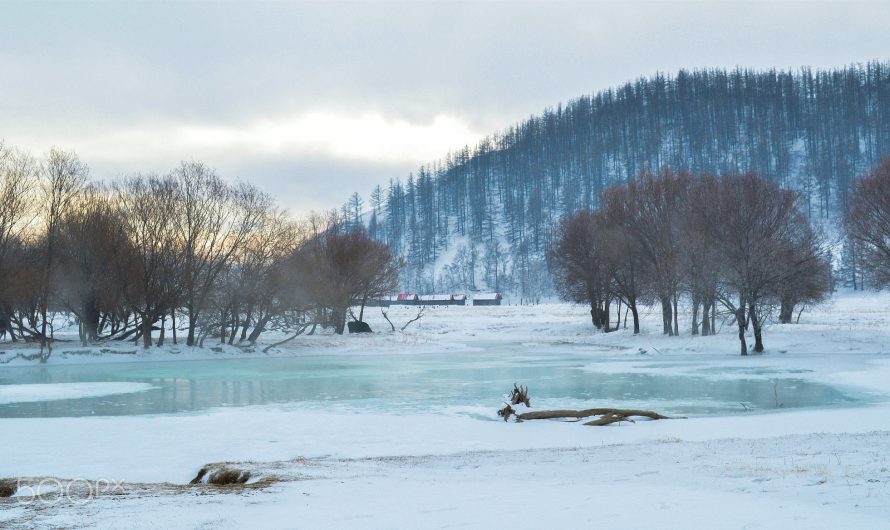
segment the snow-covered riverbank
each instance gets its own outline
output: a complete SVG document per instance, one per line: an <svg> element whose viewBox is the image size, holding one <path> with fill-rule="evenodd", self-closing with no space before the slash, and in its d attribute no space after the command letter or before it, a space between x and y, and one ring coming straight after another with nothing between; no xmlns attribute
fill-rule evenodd
<svg viewBox="0 0 890 530"><path fill-rule="evenodd" d="M146 350L130 342L115 342L93 347L81 347L76 339L76 330L62 330L56 335L66 341L57 343L49 360L49 364L99 362L122 362L352 354L417 354L453 351L481 351L494 345L534 353L545 348L569 348L590 353L662 354L679 353L701 353L709 356L738 355L738 341L732 326L718 324L719 335L707 337L689 335L688 313L680 312L680 337L667 337L660 333L660 310L657 306L641 309L642 333L635 337L628 328L605 334L591 329L588 308L577 305L553 303L529 306L508 305L495 307L447 306L426 308L423 317L402 332L392 332L378 308L366 308L365 319L376 333L366 335L338 336L320 329L312 336L302 335L282 346L263 353L266 346L287 335L268 331L254 348L221 345L213 339L207 338L204 349L172 344L169 329L165 346ZM890 295L882 293L843 292L828 302L804 312L798 324L789 325L765 324L764 339L768 355L788 353L890 353ZM0 345L0 363L10 366L36 364L36 360L26 360L19 355L32 355L40 351L33 346L5 342ZM416 316L417 307L395 306L386 311L397 328Z"/></svg>
<svg viewBox="0 0 890 530"><path fill-rule="evenodd" d="M847 294L803 316L800 324L766 329L766 356L737 357L737 342L728 329L714 337L662 337L657 331L657 311L647 314L644 335L593 334L583 308L563 305L488 308L452 307L431 310L403 334L381 333L363 337L305 336L273 352L272 356L323 356L500 351L533 364L557 350L585 358L583 369L593 374L694 375L726 383L789 376L871 396L869 402L853 407L792 410L625 424L599 428L561 422L503 423L492 418L498 403L468 411L449 407L424 412L366 412L343 407L304 407L291 403L221 408L178 414L0 419L3 436L0 476L124 481L124 493L88 500L78 497L50 503L23 503L24 494L0 501L0 526L115 528L314 528L469 527L760 528L890 528L890 341L890 296ZM94 363L223 358L266 354L225 347L220 351L179 348L120 354L58 346L48 364L62 366ZM161 485L186 483L204 463L227 461L254 471L253 481L276 476L279 481L266 488L233 492ZM62 389L14 387L6 393L35 401L141 391L135 387L69 387ZM16 359L3 368L7 374L35 363ZM411 309L392 309L393 320L412 317ZM373 329L382 330L386 323L371 311ZM23 350L5 347L7 357Z"/></svg>
<svg viewBox="0 0 890 530"><path fill-rule="evenodd" d="M273 470L289 479L262 490L208 494L204 491L144 491L38 510L16 507L0 512L10 528L411 528L637 528L670 529L703 528L804 528L809 529L886 528L890 517L890 472L886 449L890 436L884 431L861 434L784 436L750 439L723 439L695 442L672 438L628 444L573 448L460 453L447 455L357 459L324 458L282 463Z"/></svg>

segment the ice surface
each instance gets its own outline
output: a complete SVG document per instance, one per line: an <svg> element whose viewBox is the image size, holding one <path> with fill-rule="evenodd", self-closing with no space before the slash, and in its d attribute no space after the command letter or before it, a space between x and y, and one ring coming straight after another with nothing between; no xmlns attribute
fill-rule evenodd
<svg viewBox="0 0 890 530"><path fill-rule="evenodd" d="M59 389L55 402L1 405L4 387L0 386L0 417L33 417L152 414L203 411L214 407L298 403L303 410L351 410L358 413L390 413L423 414L434 411L488 410L487 419L496 420L492 413L515 382L529 385L537 407L588 408L599 406L656 407L664 413L691 415L734 414L776 410L779 397L783 408L849 406L868 398L860 393L801 378L804 373L789 366L732 365L726 361L709 361L697 356L674 356L670 360L650 359L644 362L629 362L616 354L602 355L592 364L589 355L541 351L534 355L515 356L494 346L485 352L412 355L382 355L302 356L298 358L246 359L68 365L0 369L0 384L11 379L61 382L55 385L16 385L9 388ZM141 392L83 399L89 395L75 393L67 400L61 389L93 385L102 389L111 383L70 383L70 381L142 381ZM816 355L813 362L823 362L824 355Z"/></svg>
<svg viewBox="0 0 890 530"><path fill-rule="evenodd" d="M7 404L29 403L59 400L68 400L116 395L143 392L154 388L152 384L145 383L123 382L70 382L68 383L40 384L6 384L0 385L0 405Z"/></svg>

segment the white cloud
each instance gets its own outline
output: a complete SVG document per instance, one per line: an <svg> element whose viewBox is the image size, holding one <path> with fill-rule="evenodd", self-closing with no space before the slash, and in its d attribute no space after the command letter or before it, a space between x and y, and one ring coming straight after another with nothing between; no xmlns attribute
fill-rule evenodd
<svg viewBox="0 0 890 530"><path fill-rule="evenodd" d="M129 170L162 170L182 159L197 158L210 160L265 156L296 158L304 155L315 159L337 159L346 162L367 162L377 165L395 165L411 167L440 158L449 150L476 143L484 134L472 128L468 122L456 116L441 114L429 120L412 121L402 118L389 117L377 112L351 114L329 111L311 111L286 117L256 120L252 122L221 124L161 122L133 123L127 126L87 130L58 132L50 137L53 144L77 151L83 159L97 164L132 168ZM47 150L46 137L41 135L7 137L9 142L39 153Z"/></svg>
<svg viewBox="0 0 890 530"><path fill-rule="evenodd" d="M447 150L474 143L483 135L471 129L468 123L454 116L440 115L428 122L416 123L401 119L388 118L378 113L365 113L356 116L333 112L322 111L306 113L286 118L259 121L245 126L220 126L188 125L176 128L172 135L177 145L190 147L198 151L212 150L239 151L255 154L303 153L355 160L391 163L422 162L440 158Z"/></svg>
<svg viewBox="0 0 890 530"><path fill-rule="evenodd" d="M133 121L125 125L95 123L75 128L57 129L51 134L17 134L5 138L7 142L40 155L53 145L76 151L92 168L95 177L107 179L140 171L166 172L182 160L199 159L218 169L224 178L244 178L275 194L283 205L301 211L334 207L354 191L367 192L375 183L384 183L390 178L402 178L420 165L439 159L448 151L476 143L483 135L466 120L454 115L441 114L428 119L390 116L378 111L352 112L315 110L274 118L260 118L250 121L221 123L161 121Z"/></svg>

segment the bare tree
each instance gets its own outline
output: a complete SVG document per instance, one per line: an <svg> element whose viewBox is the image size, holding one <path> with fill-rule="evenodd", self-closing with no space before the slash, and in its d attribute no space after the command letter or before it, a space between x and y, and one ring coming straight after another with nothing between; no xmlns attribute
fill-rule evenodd
<svg viewBox="0 0 890 530"><path fill-rule="evenodd" d="M650 280L647 284L662 305L663 334L675 335L679 332L677 319L678 301L683 275L681 257L682 253L680 227L680 220L685 213L690 177L685 173L676 173L664 168L659 174L645 173L625 186L616 188L607 199L613 202L623 202L623 227L628 236L635 240L642 259L648 262Z"/></svg>
<svg viewBox="0 0 890 530"><path fill-rule="evenodd" d="M176 185L175 215L171 218L183 244L182 251L183 296L188 322L187 346L195 346L195 331L214 283L258 223L264 208L268 208L271 202L269 196L248 185L243 185L233 188L226 185L210 168L199 162L184 162L170 174Z"/></svg>
<svg viewBox="0 0 890 530"><path fill-rule="evenodd" d="M868 271L868 276L873 286L881 288L890 285L890 157L886 159L856 183L849 197L849 203L845 221L847 232L851 238L859 244L863 271Z"/></svg>
<svg viewBox="0 0 890 530"><path fill-rule="evenodd" d="M175 305L182 287L181 265L177 257L182 251L182 242L169 223L175 213L177 197L176 183L170 178L165 178L154 175L139 175L128 179L116 188L114 198L132 249L132 259L119 259L116 263L120 274L128 279L124 293L125 299L139 319L144 348L149 348L152 343L151 337L153 325Z"/></svg>
<svg viewBox="0 0 890 530"><path fill-rule="evenodd" d="M38 166L32 157L26 153L8 148L0 142L0 333L8 334L14 339L14 332L11 325L13 305L10 290L17 286L12 285L15 276L10 258L15 254L19 254L25 233L33 220L36 213L33 200L38 178Z"/></svg>
<svg viewBox="0 0 890 530"><path fill-rule="evenodd" d="M779 305L779 321L784 324L790 324L796 307L804 307L824 301L832 289L831 265L828 258L828 254L821 239L814 231L805 217L801 214L793 219L789 239L785 241L776 265L777 273L782 278L775 283L774 295Z"/></svg>
<svg viewBox="0 0 890 530"><path fill-rule="evenodd" d="M640 239L632 235L636 213L632 212L633 204L628 198L625 187L615 186L603 192L602 221L600 229L603 233L605 251L604 255L611 279L612 289L621 302L625 304L632 314L634 334L640 333L640 323L638 305L653 288L649 283L653 279L652 263L644 252Z"/></svg>
<svg viewBox="0 0 890 530"><path fill-rule="evenodd" d="M799 213L796 207L796 193L783 189L777 184L751 174L715 178L711 187L701 192L699 210L713 209L714 213L704 217L717 220L705 228L708 243L718 250L722 287L718 296L720 302L735 316L742 355L747 355L745 331L750 324L755 338L754 352L763 352L762 327L764 316L763 307L777 291L780 282L787 281L818 256L810 254L788 261L788 246L795 238L796 221Z"/></svg>
<svg viewBox="0 0 890 530"><path fill-rule="evenodd" d="M349 307L360 306L358 321L362 320L364 307L369 300L388 295L396 288L403 261L384 244L373 240L362 230L339 232L328 229L319 231L316 227L314 236L305 241L296 252L292 261L295 274L304 286L309 298L318 310L330 312L329 322L334 326L336 333L343 334Z"/></svg>
<svg viewBox="0 0 890 530"><path fill-rule="evenodd" d="M58 270L54 271L58 302L77 317L81 342L84 346L98 339L102 314L119 313L123 302L122 293L126 286L126 278L118 274L117 262L123 256L129 257L132 253L127 235L123 228L125 224L104 191L91 185L78 199L71 204L60 222L58 247L59 251Z"/></svg>
<svg viewBox="0 0 890 530"><path fill-rule="evenodd" d="M719 181L715 177L708 175L701 175L691 181L687 206L681 221L681 231L684 235L685 244L681 255L685 286L690 295L692 304L691 327L692 334L710 335L716 333L716 307L721 265L720 247L713 239L713 226L720 222L721 213L718 209L711 207L711 202L718 192ZM698 312L700 307L702 312L700 322Z"/></svg>
<svg viewBox="0 0 890 530"><path fill-rule="evenodd" d="M211 310L220 314L220 335L226 340L224 331L228 328L228 343L243 342L254 343L272 320L280 318L285 307L282 303L281 291L287 287L277 285L277 272L287 256L291 255L301 238L300 230L285 212L269 205L264 205L257 225L241 247L232 257L232 261L225 269L214 288L217 293L211 297L217 303Z"/></svg>
<svg viewBox="0 0 890 530"><path fill-rule="evenodd" d="M40 298L41 328L40 332L41 354L47 346L47 308L52 290L51 281L52 272L56 259L59 226L65 213L82 191L88 176L88 168L74 152L66 152L53 147L42 164L41 190L43 231L45 247Z"/></svg>
<svg viewBox="0 0 890 530"><path fill-rule="evenodd" d="M595 328L608 331L609 327L608 309L612 294L610 287L610 272L606 259L608 241L604 238L602 216L597 212L581 211L561 221L557 229L556 241L550 253L550 266L556 288L563 299L589 305L592 323Z"/></svg>

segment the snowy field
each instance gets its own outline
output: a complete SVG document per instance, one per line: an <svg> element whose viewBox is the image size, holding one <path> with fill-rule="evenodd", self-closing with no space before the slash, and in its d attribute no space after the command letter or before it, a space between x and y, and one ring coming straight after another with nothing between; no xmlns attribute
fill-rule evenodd
<svg viewBox="0 0 890 530"><path fill-rule="evenodd" d="M799 323L765 329L766 354L741 358L731 325L712 337L662 337L657 307L644 313L643 335L594 333L584 307L565 305L431 308L403 333L392 333L376 308L366 312L375 334L367 336L308 335L270 352L205 343L205 349L170 346L145 352L129 343L82 349L76 342L59 343L45 366L21 358L31 349L6 343L0 345L0 476L22 480L17 496L0 500L0 528L330 528L463 527L744 528L890 528L890 295L842 293L831 302L803 314ZM544 421L506 424L494 415L513 380L529 386L534 409L634 405L689 418L589 428L576 422ZM252 472L245 487L186 486L204 464L221 463ZM415 315L412 308L391 308L390 316L397 327ZM30 497L42 480L40 500ZM265 344L281 339L270 333Z"/></svg>

